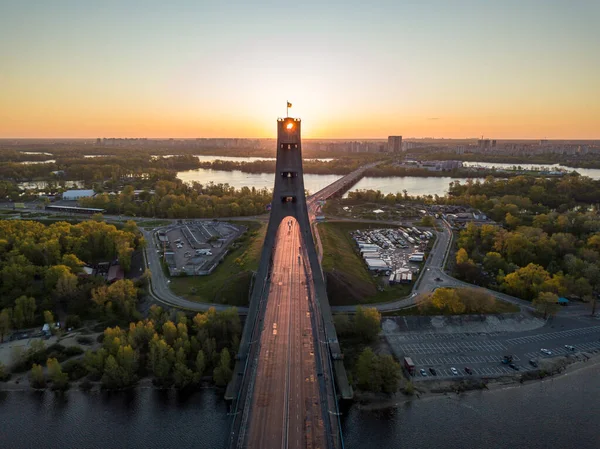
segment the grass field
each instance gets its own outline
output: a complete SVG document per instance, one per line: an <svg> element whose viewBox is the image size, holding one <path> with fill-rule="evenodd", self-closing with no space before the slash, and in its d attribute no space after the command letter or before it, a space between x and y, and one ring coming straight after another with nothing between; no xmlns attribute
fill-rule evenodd
<svg viewBox="0 0 600 449"><path fill-rule="evenodd" d="M257 269L266 230L266 224L252 221L235 223L240 224L248 227L248 231L234 242L229 253L217 268L209 276L187 276L171 278L170 287L175 293L192 301L218 303L240 306L246 306L248 302L248 295L253 272Z"/></svg>
<svg viewBox="0 0 600 449"><path fill-rule="evenodd" d="M145 221L139 220L137 225L150 228L162 226L166 226L172 223L171 221L167 220L151 220Z"/></svg>
<svg viewBox="0 0 600 449"><path fill-rule="evenodd" d="M413 285L384 286L378 279L370 274L364 262L355 249L355 245L349 233L354 230L359 229L377 228L382 226L377 224L350 222L327 222L319 224L318 228L323 247L323 269L327 278L327 286L329 301L333 305L367 304L392 301L407 296L410 292Z"/></svg>

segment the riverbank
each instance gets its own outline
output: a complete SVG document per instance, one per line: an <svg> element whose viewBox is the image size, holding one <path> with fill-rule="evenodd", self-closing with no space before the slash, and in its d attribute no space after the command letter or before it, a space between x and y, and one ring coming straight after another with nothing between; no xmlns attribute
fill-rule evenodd
<svg viewBox="0 0 600 449"><path fill-rule="evenodd" d="M397 393L392 396L356 391L354 401L359 410L372 411L394 409L410 402L447 396L453 394L469 394L476 391L487 390L496 390L519 387L525 385L544 382L568 375L584 369L600 369L600 354L598 350L594 352L586 352L539 360L539 369L525 372L517 372L513 375L485 378L469 378L457 380L452 379L442 380L424 380L412 383L414 390L412 395L401 392Z"/></svg>
<svg viewBox="0 0 600 449"><path fill-rule="evenodd" d="M148 377L142 378L135 384L130 387L119 389L108 389L102 388L102 383L98 381L80 380L82 381L69 381L69 389L62 391L57 391L57 393L63 393L66 391L75 390L92 393L105 392L124 392L149 389L160 391L189 392L204 390L215 390L224 392L223 388L218 387L212 383L210 376L205 376L199 385L186 389L178 389L172 386L161 386L154 383L153 379ZM9 381L4 382L0 382L0 392L36 391L53 391L50 385L44 388L34 388L30 385L28 372L15 377L14 374Z"/></svg>

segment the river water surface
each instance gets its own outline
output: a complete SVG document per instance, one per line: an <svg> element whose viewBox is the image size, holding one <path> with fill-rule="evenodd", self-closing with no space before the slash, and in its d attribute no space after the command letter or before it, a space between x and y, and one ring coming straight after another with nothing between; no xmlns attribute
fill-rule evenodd
<svg viewBox="0 0 600 449"><path fill-rule="evenodd" d="M598 364L558 378L511 388L414 400L392 411L378 412L361 411L355 405L341 418L346 449L463 448L527 448L531 449L554 448L598 449L600 440L598 421L600 414L600 377ZM179 448L223 448L229 428L227 407L217 390L205 390L192 395L182 395L150 389L139 389L131 392L107 393L84 393L78 390L68 391L63 397L50 392L14 391L0 393L0 448L22 449L29 448Z"/></svg>

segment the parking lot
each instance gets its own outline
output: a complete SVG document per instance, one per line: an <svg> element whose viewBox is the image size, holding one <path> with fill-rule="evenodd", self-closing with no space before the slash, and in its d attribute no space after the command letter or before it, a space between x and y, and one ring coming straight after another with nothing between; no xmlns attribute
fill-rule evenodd
<svg viewBox="0 0 600 449"><path fill-rule="evenodd" d="M212 221L191 221L185 223L157 229L155 235L158 252L163 253L169 271L172 276L183 274L192 275L209 275L219 262L227 253L232 242L247 229L243 226L226 222Z"/></svg>
<svg viewBox="0 0 600 449"><path fill-rule="evenodd" d="M537 369L530 361L536 364L540 361L571 354L600 352L600 326L587 326L558 331L524 332L520 335L512 332L496 332L488 334L463 333L459 332L410 332L388 331L385 335L392 351L398 360L402 361L404 357L410 357L415 366L414 381L433 377L431 369L435 372L435 376L441 378L484 377L497 377ZM509 363L502 363L504 356L511 356L512 367ZM467 367L471 370L470 374L465 371ZM425 375L421 375L421 370L425 370ZM457 373L451 372L454 367Z"/></svg>

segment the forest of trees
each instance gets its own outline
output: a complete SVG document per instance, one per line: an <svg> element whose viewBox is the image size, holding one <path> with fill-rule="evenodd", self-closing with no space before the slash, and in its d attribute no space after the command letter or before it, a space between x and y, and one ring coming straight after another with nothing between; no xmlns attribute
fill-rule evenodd
<svg viewBox="0 0 600 449"><path fill-rule="evenodd" d="M600 289L600 220L597 202L600 197L600 182L584 177L570 176L557 180L523 177L506 180L487 179L484 183L473 183L451 186L449 200L454 203L465 203L482 210L503 226L470 224L459 234L455 271L458 276L469 282L502 290L512 295L537 302L542 310L547 308L545 304L554 300L548 293L557 297L565 295L594 303Z"/></svg>
<svg viewBox="0 0 600 449"><path fill-rule="evenodd" d="M359 306L353 316L341 314L333 316L337 334L340 338L345 357L344 363L350 374L350 378L354 386L360 390L378 393L381 392L389 394L395 393L399 387L401 372L400 366L390 354L379 355L374 353L370 346L376 342L381 328L381 314L377 309Z"/></svg>
<svg viewBox="0 0 600 449"><path fill-rule="evenodd" d="M54 156L44 156L44 159L53 160L56 162L24 164L19 162L23 157L22 153L17 160L6 159L0 156L0 180L20 181L35 180L55 180L58 184L62 180L74 180L83 181L86 185L107 180L120 181L127 178L137 178L174 179L177 171L199 168L200 164L199 159L191 155L182 155L170 157L153 157L148 153L132 152L125 152L118 156L111 156L92 158L85 158L80 155ZM51 172L63 171L58 177ZM41 155L30 155L38 158Z"/></svg>
<svg viewBox="0 0 600 449"><path fill-rule="evenodd" d="M16 329L31 326L43 322L43 311L61 310L67 313L86 316L99 311L104 314L133 318L138 291L130 280L121 280L106 288L104 278L81 276L84 264L118 260L124 271L129 271L133 250L145 243L134 222L127 222L121 230L112 225L92 220L73 225L65 222L59 222L47 226L38 222L15 220L0 220L0 320L0 334L6 335L11 328Z"/></svg>
<svg viewBox="0 0 600 449"><path fill-rule="evenodd" d="M265 188L261 189L245 187L237 189L226 184L202 184L195 182L189 185L177 179L176 181L159 181L153 186L154 194L147 190L143 192L136 198L133 186L126 186L120 194L102 193L90 198L83 198L79 202L82 206L106 209L108 214L123 214L129 216L139 216L169 218L205 218L258 215L266 212L266 206L272 201L272 191Z"/></svg>
<svg viewBox="0 0 600 449"><path fill-rule="evenodd" d="M154 304L150 309L147 319L129 323L129 329L114 327L105 329L102 339L102 347L96 351L88 350L82 359L68 361L61 367L53 357L46 360L48 375L44 374L41 364L32 364L30 381L33 388L44 388L49 380L54 389L65 389L70 381L82 380L91 381L100 381L103 388L110 389L126 388L135 385L139 379L150 376L156 386L182 389L196 387L203 381L210 379L219 387L225 387L231 378L234 356L238 349L242 327L237 310L233 308L220 312L212 308L204 313L199 313L190 319L182 312L178 312L172 321L170 314ZM83 386L92 384L84 381ZM36 349L42 353L45 348Z"/></svg>

